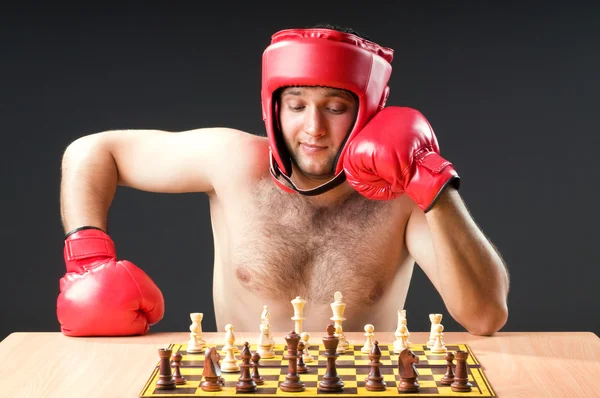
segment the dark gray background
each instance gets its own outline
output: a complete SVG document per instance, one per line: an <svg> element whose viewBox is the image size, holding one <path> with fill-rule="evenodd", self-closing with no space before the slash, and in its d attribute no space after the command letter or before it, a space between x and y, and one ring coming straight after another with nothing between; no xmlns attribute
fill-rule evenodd
<svg viewBox="0 0 600 398"><path fill-rule="evenodd" d="M65 147L78 136L111 129L155 128L175 131L212 126L230 126L263 135L260 102L260 57L275 30L326 22L352 27L383 45L395 48L389 105L407 105L421 110L434 126L444 155L454 163L462 178L462 194L476 221L502 252L511 272L510 315L505 331L600 331L598 265L598 131L597 127L600 56L599 6L573 3L554 5L544 2L513 5L483 2L385 2L275 2L276 6L239 6L230 1L208 6L189 1L158 5L128 2L122 6L62 4L7 6L0 13L0 52L2 159L2 257L0 339L14 331L59 331L55 310L59 279L65 271L62 256L63 233L59 213L60 160ZM202 194L164 195L119 188L109 216L109 231L117 244L119 257L135 262L157 282L166 297L166 315L153 331L188 331L190 312L205 312L204 331L215 331L211 286L213 251L207 198ZM410 331L427 331L430 312L447 313L438 295L418 268L409 291L407 305ZM446 330L463 330L446 315Z"/></svg>

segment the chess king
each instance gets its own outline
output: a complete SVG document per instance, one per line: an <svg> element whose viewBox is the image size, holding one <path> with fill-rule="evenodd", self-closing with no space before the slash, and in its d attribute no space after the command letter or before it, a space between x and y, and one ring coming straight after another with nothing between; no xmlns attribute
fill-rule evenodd
<svg viewBox="0 0 600 398"><path fill-rule="evenodd" d="M95 148L118 148L103 157L110 159L104 170L124 168L130 186L162 188L167 192L209 192L214 237L220 254L215 263L213 296L218 328L231 322L240 330L256 330L256 321L249 310L268 304L272 310L274 330L288 330L289 298L299 295L308 298L305 330L319 330L328 319L330 293L341 289L349 299L347 331L360 330L365 323L377 323L382 330L394 330L394 312L403 305L414 264L401 242L411 242L419 264L429 266L428 275L439 274L430 255L429 236L423 239L427 224L422 215L432 209L448 186L459 188L459 177L452 164L441 156L437 139L427 119L416 109L386 105L390 90L388 84L394 51L353 34L330 28L286 29L275 34L263 54L261 99L267 139L222 128L183 134L128 132L129 139L112 131L78 142L79 147L100 142ZM70 335L108 335L143 334L164 315L164 302L160 290L142 270L128 261L117 261L113 242L105 231L105 217L114 189L106 182L106 193L97 205L100 218L91 226L64 218L65 230L74 225L64 242L67 273L62 280L58 304L58 316L63 333ZM449 292L460 278L462 288L443 301L464 304L463 296L485 298L478 286L493 282L495 291L502 290L504 276L490 277L489 268L500 275L500 261L473 226L461 242L473 242L468 260L453 251L454 242L435 236L441 253L454 253L444 263L473 268L467 273L449 270L437 285L447 283ZM482 309L505 307L491 300L488 307L452 309L482 334L497 330L501 315L487 325L474 325L484 318L468 314L480 314ZM335 209L336 223L320 222L328 228L319 230L314 221L323 204L332 208L346 197L346 210ZM273 209L293 209L298 219L276 218ZM153 153L152 161L136 165L131 159L142 159L144 153ZM69 169L81 169L67 164L62 175L67 187ZM304 254L300 249L307 246L307 239L313 239L312 252ZM152 148L173 148L164 158ZM193 146L198 151L193 158L184 158ZM222 168L224 156L236 162ZM95 168L102 156L95 152L93 158ZM60 197L69 198L68 188L63 188ZM173 175L184 176L174 180L159 180ZM413 222L415 204L421 211ZM82 213L66 209L62 215ZM338 127L346 119L349 129ZM373 203L390 203L386 209ZM331 239L317 239L325 232ZM111 182L119 177L107 173ZM92 197L80 201L88 206ZM365 205L373 212L364 213Z"/></svg>

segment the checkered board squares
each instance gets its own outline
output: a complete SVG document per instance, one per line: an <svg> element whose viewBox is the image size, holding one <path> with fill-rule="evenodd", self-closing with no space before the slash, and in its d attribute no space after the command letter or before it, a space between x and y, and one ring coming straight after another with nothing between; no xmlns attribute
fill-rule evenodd
<svg viewBox="0 0 600 398"><path fill-rule="evenodd" d="M350 347L349 351L337 358L337 371L344 384L344 391L340 393L321 393L317 391L318 383L326 371L326 361L322 359L308 363L309 373L299 375L307 390L299 393L288 393L281 391L277 386L286 379L288 361L283 359L284 345L275 346L275 359L261 359L259 372L265 381L264 385L257 386L256 393L237 393L235 387L241 373L221 373L226 382L221 392L204 392L200 387L204 357L203 353L192 354L185 351L186 345L172 344L168 348L183 355L181 372L188 382L184 385L178 385L174 390L156 390L155 385L159 378L158 359L155 368L139 395L144 398L155 397L190 397L209 396L228 397L250 395L269 397L274 396L295 396L299 398L314 397L326 395L339 397L358 396L401 397L405 396L430 397L469 397L473 396L494 398L495 394L480 366L467 344L447 345L448 349L452 351L460 349L470 352L469 369L469 380L473 386L472 391L468 393L453 392L450 387L442 385L440 381L446 371L444 355L431 355L423 345L414 344L410 347L420 359L418 367L420 389L418 393L400 394L397 389L400 379L398 374L396 354L390 354L388 346L380 345L388 360L379 367L387 385L387 391L373 392L365 390L365 378L369 375L368 356L360 352L360 345ZM311 353L315 358L324 352L324 347L315 345L309 348ZM251 350L255 352L256 346L250 345ZM215 345L219 350L223 346Z"/></svg>
<svg viewBox="0 0 600 398"><path fill-rule="evenodd" d="M348 350L336 359L337 368L368 366L370 362L368 355L361 352L362 345L350 345ZM415 355L419 357L419 362L416 366L417 368L433 366L446 366L446 362L444 358L444 354L432 354L425 344L411 344L411 349ZM182 363L182 367L188 367L203 366L204 354L200 353L190 354L185 351L187 345L174 345L173 352L179 351L183 356ZM272 367L287 366L287 361L284 357L284 353L287 353L287 348L283 345L279 344L274 346L275 357L270 359L263 358L259 361L262 367ZM398 362L398 354L393 354L393 345L379 345L382 355L380 362L385 366L397 366ZM309 366L326 366L326 360L324 356L325 350L324 345L313 345L308 348L315 361L306 364ZM469 366L480 366L478 361L468 345L464 344L445 345L449 351L454 351L461 350L469 352L469 356L467 362ZM223 345L215 345L224 358L225 354L222 350ZM254 344L250 344L251 351L255 352L257 346ZM239 344L238 349L243 348Z"/></svg>

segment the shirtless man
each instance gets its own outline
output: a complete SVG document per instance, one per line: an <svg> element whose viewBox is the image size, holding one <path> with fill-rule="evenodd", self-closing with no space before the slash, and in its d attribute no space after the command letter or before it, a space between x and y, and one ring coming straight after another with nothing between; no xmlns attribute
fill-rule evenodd
<svg viewBox="0 0 600 398"><path fill-rule="evenodd" d="M322 330L330 318L333 293L341 290L346 304L344 331L360 331L367 322L375 325L378 330L395 330L397 310L403 307L416 260L442 297L451 316L473 334L489 335L502 328L507 318L508 275L502 259L471 218L457 190L459 178L451 163L440 156L433 130L422 114L410 108L385 107L393 51L351 33L323 28L279 31L263 55L263 114L267 131L267 138L228 128L207 128L175 133L152 130L107 131L82 137L67 147L62 162L61 207L64 228L67 273L63 279L56 309L63 333L71 336L143 334L164 315L164 299L157 285L139 268L127 261L117 261L113 242L106 233L108 211L118 185L151 192L171 193L204 192L209 196L215 248L213 294L216 319L219 331L229 322L242 331L254 331L264 304L270 306L272 330L287 331L292 327L290 300L299 295L306 300L304 331Z"/></svg>

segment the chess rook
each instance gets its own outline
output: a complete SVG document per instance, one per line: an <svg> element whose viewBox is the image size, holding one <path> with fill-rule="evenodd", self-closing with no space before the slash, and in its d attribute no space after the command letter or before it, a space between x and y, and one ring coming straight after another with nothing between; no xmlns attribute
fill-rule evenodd
<svg viewBox="0 0 600 398"><path fill-rule="evenodd" d="M203 351L206 346L206 342L202 339L203 335L201 323L203 318L203 313L191 313L190 316L192 323L190 326L190 333L189 340L187 346L186 352L191 353L199 353Z"/></svg>
<svg viewBox="0 0 600 398"><path fill-rule="evenodd" d="M175 389L176 385L175 381L173 377L170 360L172 353L172 349L166 349L160 348L158 352L160 360L159 369L159 379L156 383L156 389L160 390L164 390Z"/></svg>
<svg viewBox="0 0 600 398"><path fill-rule="evenodd" d="M427 343L427 347L431 347L435 344L436 332L436 326L434 325L440 324L443 316L442 314L429 314L429 318L431 322L431 326L429 340Z"/></svg>
<svg viewBox="0 0 600 398"><path fill-rule="evenodd" d="M459 392L470 392L472 389L472 384L468 380L468 372L467 361L469 354L465 351L459 350L455 352L456 363L457 361L456 368L454 377L454 381L451 385L452 391Z"/></svg>

